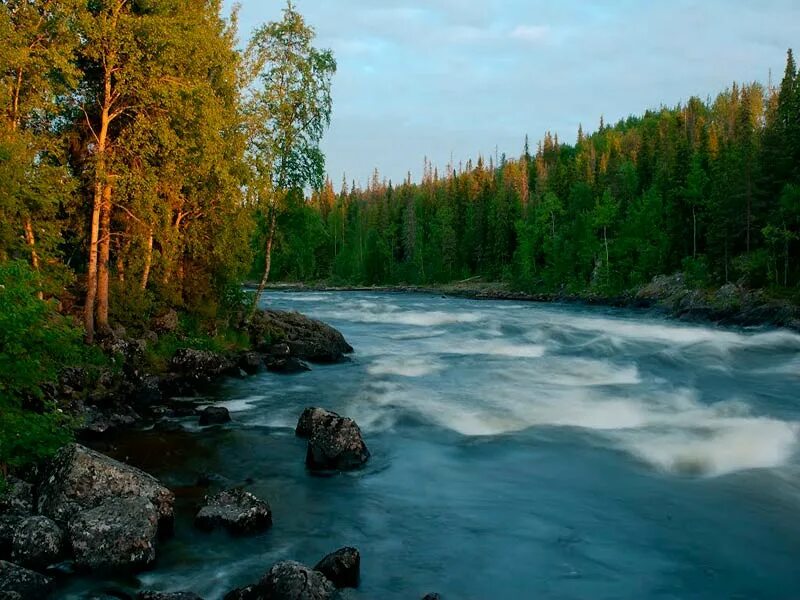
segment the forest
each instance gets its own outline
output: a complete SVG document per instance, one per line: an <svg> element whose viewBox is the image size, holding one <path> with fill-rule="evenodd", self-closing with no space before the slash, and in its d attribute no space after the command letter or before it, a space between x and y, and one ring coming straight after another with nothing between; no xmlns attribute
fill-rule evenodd
<svg viewBox="0 0 800 600"><path fill-rule="evenodd" d="M534 148L526 141L519 157L479 157L476 161L437 169L426 160L422 182L387 182L376 172L364 190L345 179L338 192L330 180L306 202L298 193L281 214L276 261L277 277L293 281L324 280L342 284L437 284L479 276L489 281L503 281L522 291L613 294L647 283L656 275L682 271L697 288L735 282L754 288L767 288L779 296L796 296L800 275L800 81L791 50L780 85L736 84L708 102L695 97L673 108L661 108L608 125L602 121L594 134L581 131L573 145L548 132Z"/></svg>

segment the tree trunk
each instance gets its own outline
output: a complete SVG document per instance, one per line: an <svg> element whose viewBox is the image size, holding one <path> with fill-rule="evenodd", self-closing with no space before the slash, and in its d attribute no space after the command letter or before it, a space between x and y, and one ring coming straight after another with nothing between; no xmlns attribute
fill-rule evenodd
<svg viewBox="0 0 800 600"><path fill-rule="evenodd" d="M154 237L152 227L149 231L148 240L146 248L145 261L140 285L142 290L146 290L148 285L149 278L152 265L153 247Z"/></svg>
<svg viewBox="0 0 800 600"><path fill-rule="evenodd" d="M697 225L696 208L693 204L692 208L693 222L693 258L697 258Z"/></svg>
<svg viewBox="0 0 800 600"><path fill-rule="evenodd" d="M84 309L84 324L86 341L91 344L94 340L94 313L97 290L97 280L98 244L102 198L102 182L98 179L95 183L92 217L90 228L89 260L87 273L86 294Z"/></svg>
<svg viewBox="0 0 800 600"><path fill-rule="evenodd" d="M271 255L276 225L276 215L277 211L275 207L271 207L270 214L269 227L265 251L265 264L264 273L254 298L251 312L251 316L255 313L268 280L271 268Z"/></svg>
<svg viewBox="0 0 800 600"><path fill-rule="evenodd" d="M37 251L36 250L36 243L35 236L30 217L26 217L24 226L25 230L25 238L27 243L30 247L32 268L38 273L40 269L40 263ZM43 291L40 289L37 293L37 297L41 300L43 299Z"/></svg>
<svg viewBox="0 0 800 600"><path fill-rule="evenodd" d="M610 278L610 263L609 265L610 260L608 240L607 235L607 229L605 226L603 229L605 252L606 258L607 284Z"/></svg>
<svg viewBox="0 0 800 600"><path fill-rule="evenodd" d="M111 237L111 208L112 186L108 181L103 189L100 219L100 231L97 288L97 307L96 324L99 329L106 332L109 328L109 268Z"/></svg>

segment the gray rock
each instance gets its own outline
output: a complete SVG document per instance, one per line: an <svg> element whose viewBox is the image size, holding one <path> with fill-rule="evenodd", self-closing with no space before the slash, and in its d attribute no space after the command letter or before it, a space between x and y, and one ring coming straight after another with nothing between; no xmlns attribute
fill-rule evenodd
<svg viewBox="0 0 800 600"><path fill-rule="evenodd" d="M42 599L47 597L53 590L53 583L51 579L33 571L24 568L18 565L4 561L0 561L0 594L5 594L6 598L13 598L15 593L24 599Z"/></svg>
<svg viewBox="0 0 800 600"><path fill-rule="evenodd" d="M9 476L6 481L7 487L5 494L0 499L0 514L28 516L34 513L33 489L32 485L13 476Z"/></svg>
<svg viewBox="0 0 800 600"><path fill-rule="evenodd" d="M199 425L205 426L228 423L231 419L228 409L224 407L211 406L204 408L200 414Z"/></svg>
<svg viewBox="0 0 800 600"><path fill-rule="evenodd" d="M155 546L158 528L158 510L145 496L132 498L112 498L97 507L76 514L69 522L69 536L77 567L97 571L133 571L145 568L155 561Z"/></svg>
<svg viewBox="0 0 800 600"><path fill-rule="evenodd" d="M0 515L0 560L10 559L12 551L12 543L14 535L18 526L26 517L15 515Z"/></svg>
<svg viewBox="0 0 800 600"><path fill-rule="evenodd" d="M170 361L170 370L183 375L198 382L210 381L224 374L233 373L238 370L235 364L225 356L214 352L185 348L177 351Z"/></svg>
<svg viewBox="0 0 800 600"><path fill-rule="evenodd" d="M33 516L25 519L19 523L12 539L12 552L11 557L14 562L23 566L35 569L43 569L52 564L56 563L62 556L64 547L64 534L62 530L55 522L44 516Z"/></svg>
<svg viewBox="0 0 800 600"><path fill-rule="evenodd" d="M313 569L321 573L339 589L346 588L354 588L358 587L360 575L360 553L356 548L346 547L338 550L324 557Z"/></svg>
<svg viewBox="0 0 800 600"><path fill-rule="evenodd" d="M263 356L256 352L245 352L240 355L238 365L244 372L250 375L256 374L263 370L265 365Z"/></svg>
<svg viewBox="0 0 800 600"><path fill-rule="evenodd" d="M221 526L236 534L248 534L262 531L272 526L272 516L269 504L250 493L240 488L229 490L205 498L205 504L196 515L195 523L200 529L209 530Z"/></svg>
<svg viewBox="0 0 800 600"><path fill-rule="evenodd" d="M358 425L351 419L342 417L335 413L318 409L306 409L300 419L295 433L301 437L310 437L307 449L306 464L311 470L352 470L360 467L368 461L370 454L364 442Z"/></svg>
<svg viewBox="0 0 800 600"><path fill-rule="evenodd" d="M425 595L422 600L442 600L441 594L435 593Z"/></svg>
<svg viewBox="0 0 800 600"><path fill-rule="evenodd" d="M164 593L152 591L142 591L136 595L137 600L204 600L199 596L190 592L180 592Z"/></svg>
<svg viewBox="0 0 800 600"><path fill-rule="evenodd" d="M261 580L257 586L262 598L273 600L327 600L334 597L336 589L332 583L320 573L294 561L283 561L274 565Z"/></svg>
<svg viewBox="0 0 800 600"><path fill-rule="evenodd" d="M38 508L40 513L49 517L60 523L67 523L73 515L83 510L97 507L110 498L145 498L155 506L160 520L170 522L173 516L174 494L160 484L158 480L144 472L77 444L71 444L61 449L51 465L39 489Z"/></svg>
<svg viewBox="0 0 800 600"><path fill-rule="evenodd" d="M257 585L251 585L235 589L227 593L223 598L223 600L261 600L265 597L259 594L259 589Z"/></svg>
<svg viewBox="0 0 800 600"><path fill-rule="evenodd" d="M267 368L270 372L288 375L301 373L311 371L311 368L303 361L294 357L288 357L290 358L269 359L266 364Z"/></svg>
<svg viewBox="0 0 800 600"><path fill-rule="evenodd" d="M353 353L353 349L346 341L340 332L326 324L298 313L268 310L256 312L249 324L250 337L254 347L268 351L275 346L276 339L287 345L293 357L314 363L336 363L345 360L347 354Z"/></svg>

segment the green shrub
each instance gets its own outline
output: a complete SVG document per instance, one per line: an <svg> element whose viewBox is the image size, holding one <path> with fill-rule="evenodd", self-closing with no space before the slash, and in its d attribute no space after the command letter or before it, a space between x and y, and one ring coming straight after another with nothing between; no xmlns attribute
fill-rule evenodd
<svg viewBox="0 0 800 600"><path fill-rule="evenodd" d="M4 403L2 410L3 416L0 422L0 465L6 465L13 468L18 468L38 462L51 456L61 447L73 438L73 423L69 418L57 411L49 411L41 414L16 408Z"/></svg>
<svg viewBox="0 0 800 600"><path fill-rule="evenodd" d="M682 262L682 269L685 276L685 280L688 286L692 288L702 288L708 286L710 281L708 262L706 256L700 255L695 258L689 257L685 258Z"/></svg>

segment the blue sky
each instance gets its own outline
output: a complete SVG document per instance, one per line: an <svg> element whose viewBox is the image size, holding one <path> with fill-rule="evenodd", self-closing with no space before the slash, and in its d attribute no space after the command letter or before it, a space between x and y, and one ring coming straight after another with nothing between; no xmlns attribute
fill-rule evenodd
<svg viewBox="0 0 800 600"><path fill-rule="evenodd" d="M608 123L662 104L673 105L694 95L707 98L736 81L767 81L770 68L779 83L789 46L800 52L800 0L474 0L295 0L296 7L316 30L318 46L332 49L339 64L334 83L334 111L332 125L323 143L329 173L338 188L344 174L365 184L376 166L383 175L397 181L408 171L418 180L425 155L442 170L453 156L454 162L496 152L519 155L527 132L534 144L548 129L573 142L580 122L587 131L595 130L602 114ZM240 21L241 39L257 24L279 18L283 3L277 0L241 0Z"/></svg>

